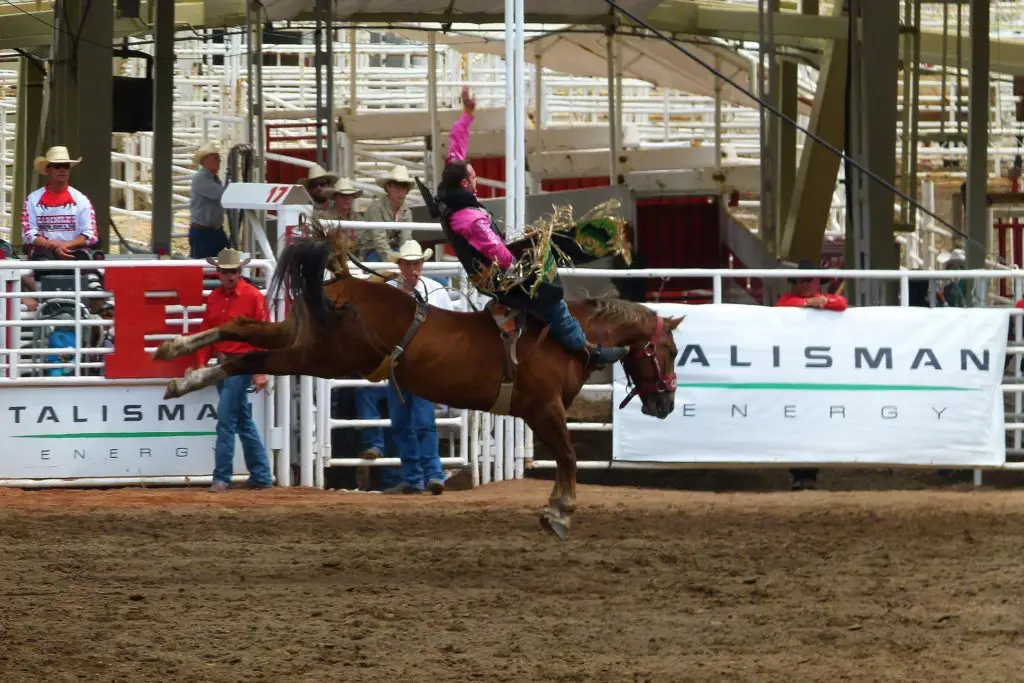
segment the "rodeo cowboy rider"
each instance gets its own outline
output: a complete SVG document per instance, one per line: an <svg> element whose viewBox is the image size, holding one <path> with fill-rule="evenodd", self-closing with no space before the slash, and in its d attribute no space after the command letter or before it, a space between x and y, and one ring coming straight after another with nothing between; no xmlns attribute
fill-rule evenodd
<svg viewBox="0 0 1024 683"><path fill-rule="evenodd" d="M514 264L514 257L493 226L492 217L477 199L477 177L472 165L466 161L470 126L473 119L476 104L467 87L462 89L463 114L451 129L448 155L437 194L443 206L441 220L445 233L459 260L471 278L495 263L502 269L509 269ZM513 308L531 312L549 324L552 336L572 354L585 354L588 364L595 369L620 361L629 351L626 347L600 347L587 340L579 323L571 314L563 297L561 285L557 282L541 284L536 298L525 292L486 292L502 303Z"/></svg>

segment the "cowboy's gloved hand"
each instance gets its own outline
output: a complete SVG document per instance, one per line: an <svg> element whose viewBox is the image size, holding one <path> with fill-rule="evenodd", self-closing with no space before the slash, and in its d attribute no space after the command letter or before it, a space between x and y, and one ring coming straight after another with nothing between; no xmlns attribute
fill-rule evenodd
<svg viewBox="0 0 1024 683"><path fill-rule="evenodd" d="M468 87L463 86L461 93L461 99L465 113L470 114L474 113L476 104L475 100L471 95Z"/></svg>

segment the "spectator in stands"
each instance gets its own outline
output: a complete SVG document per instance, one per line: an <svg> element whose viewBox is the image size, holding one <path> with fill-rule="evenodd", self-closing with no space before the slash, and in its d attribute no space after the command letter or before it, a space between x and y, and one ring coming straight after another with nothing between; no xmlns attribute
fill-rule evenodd
<svg viewBox="0 0 1024 683"><path fill-rule="evenodd" d="M53 146L44 155L35 159L34 166L36 171L47 178L46 185L26 196L22 214L22 240L32 260L75 259L74 251L97 245L98 237L94 208L89 199L82 193L69 185L70 169L82 159L71 159L65 146Z"/></svg>
<svg viewBox="0 0 1024 683"><path fill-rule="evenodd" d="M951 279L942 288L938 294L939 305L945 307L966 307L967 303L964 282L951 273ZM942 270L954 271L966 269L966 257L963 249L954 249L950 252L941 252L936 259Z"/></svg>
<svg viewBox="0 0 1024 683"><path fill-rule="evenodd" d="M330 218L337 220L360 220L359 216L354 207L355 200L363 195L363 190L356 189L349 178L340 178L334 185L324 190L324 194L330 202L331 209ZM358 240L358 230L346 230L351 245L355 246Z"/></svg>
<svg viewBox="0 0 1024 683"><path fill-rule="evenodd" d="M417 494L427 490L436 495L443 493L445 477L440 458L434 404L407 391L401 391L401 400L394 386L389 384L387 391L388 410L392 425L392 436L402 463L400 480L392 485L388 482L390 471L382 471L382 485L386 494ZM389 281L390 285L399 287L412 297L415 289L430 305L447 310L456 310L445 288L431 278L422 277L423 263L433 252L429 248L424 252L417 240L408 240L402 245L396 260L399 265L402 278Z"/></svg>
<svg viewBox="0 0 1024 683"><path fill-rule="evenodd" d="M776 302L776 306L785 307L800 307L839 312L847 310L848 304L846 298L837 294L826 294L821 291L820 279L816 277L795 277L789 279L791 286L791 291L782 295ZM810 489L815 489L818 469L790 469L793 490ZM800 270L811 270L820 267L810 260L800 260L796 267Z"/></svg>
<svg viewBox="0 0 1024 683"><path fill-rule="evenodd" d="M236 375L219 382L217 388L220 399L217 412L218 421L216 430L215 463L211 492L223 492L231 487L236 434L241 440L246 467L250 477L243 488L269 489L273 484L271 469L266 451L252 417L252 410L247 394L251 383L259 393L268 382L266 375ZM250 260L234 249L226 248L215 258L207 258L208 262L216 266L221 285L213 290L208 297L200 331L211 329L243 316L253 320L264 321L269 320L269 311L263 294L240 275L240 271ZM202 349L197 352L200 367L205 366L214 355L219 362L257 349L247 343L226 341Z"/></svg>
<svg viewBox="0 0 1024 683"><path fill-rule="evenodd" d="M200 147L192 157L192 161L200 169L193 175L190 196L190 219L189 238L190 258L196 259L214 257L223 249L230 246L230 241L223 227L224 210L220 200L226 188L221 182L219 176L221 157L218 146L214 143L207 143Z"/></svg>
<svg viewBox="0 0 1024 683"><path fill-rule="evenodd" d="M364 214L364 221L381 222L412 222L412 213L406 202L406 197L415 184L406 167L396 164L388 175L376 179L377 184L385 189L386 196L375 198L369 205ZM412 229L388 230L360 230L358 249L360 257L365 261L383 261L394 260L400 246L412 238Z"/></svg>
<svg viewBox="0 0 1024 683"><path fill-rule="evenodd" d="M306 189L313 200L313 218L330 218L332 213L327 192L339 179L338 175L328 171L316 164L311 168L306 179L299 181Z"/></svg>
<svg viewBox="0 0 1024 683"><path fill-rule="evenodd" d="M22 231L23 247L30 260L89 260L90 256L87 250L98 244L98 233L93 205L87 197L69 184L70 170L82 159L71 159L67 147L55 146L47 150L45 156L37 157L34 162L35 171L47 178L46 184L26 197L22 213ZM37 291L37 273L23 275L22 281L26 290ZM50 270L46 272L55 275L68 275L74 272Z"/></svg>

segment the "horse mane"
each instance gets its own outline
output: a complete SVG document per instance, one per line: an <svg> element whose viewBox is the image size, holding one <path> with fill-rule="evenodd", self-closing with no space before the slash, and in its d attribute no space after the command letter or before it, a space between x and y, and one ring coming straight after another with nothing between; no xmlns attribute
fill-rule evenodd
<svg viewBox="0 0 1024 683"><path fill-rule="evenodd" d="M303 236L286 246L279 259L267 293L270 298L275 298L282 287L286 289L296 303L301 302L314 321L321 325L326 324L328 318L337 308L327 299L324 290L324 271L328 270L338 278L350 276L347 264L347 257L351 242L343 231L325 228L321 222L314 218L309 223Z"/></svg>
<svg viewBox="0 0 1024 683"><path fill-rule="evenodd" d="M629 325L644 325L655 313L643 304L620 298L617 291L613 291L606 294L594 297L586 297L570 302L586 309L592 319L596 322L612 327L617 327Z"/></svg>

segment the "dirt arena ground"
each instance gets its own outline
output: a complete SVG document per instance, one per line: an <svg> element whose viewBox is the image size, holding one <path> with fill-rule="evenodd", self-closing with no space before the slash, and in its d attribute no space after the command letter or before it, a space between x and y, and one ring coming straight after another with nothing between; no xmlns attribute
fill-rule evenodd
<svg viewBox="0 0 1024 683"><path fill-rule="evenodd" d="M529 480L418 498L293 489L213 495L200 490L34 491L0 490L0 681L19 681L969 681L1019 680L1024 669L1021 548L1024 525L1024 492L1000 490L721 493L584 486L573 534L565 545L540 532L534 514L549 492L549 483Z"/></svg>

